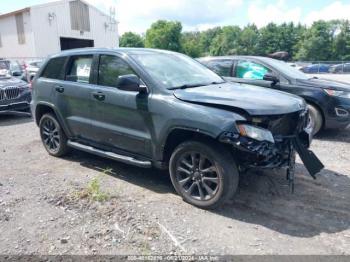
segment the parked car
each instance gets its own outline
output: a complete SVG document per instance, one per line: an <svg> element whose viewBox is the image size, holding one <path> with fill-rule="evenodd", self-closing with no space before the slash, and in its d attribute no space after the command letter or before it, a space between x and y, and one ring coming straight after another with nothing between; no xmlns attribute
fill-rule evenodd
<svg viewBox="0 0 350 262"><path fill-rule="evenodd" d="M340 64L331 66L329 72L332 73L350 73L350 63L343 63L345 64Z"/></svg>
<svg viewBox="0 0 350 262"><path fill-rule="evenodd" d="M28 63L27 63L25 71L26 73L26 78L28 82L31 82L36 74L40 68L43 62L40 60L36 61L32 61Z"/></svg>
<svg viewBox="0 0 350 262"><path fill-rule="evenodd" d="M12 111L29 111L30 106L29 106L31 99L31 91L29 85L25 82L21 80L10 75L9 65L6 60L1 60L0 63L0 113Z"/></svg>
<svg viewBox="0 0 350 262"><path fill-rule="evenodd" d="M328 73L330 69L330 65L326 64L313 64L300 68L301 71L305 73Z"/></svg>
<svg viewBox="0 0 350 262"><path fill-rule="evenodd" d="M8 71L8 73L12 76L25 81L27 80L26 77L25 71L23 69L19 61L15 60L3 59L0 60L4 68L5 66Z"/></svg>
<svg viewBox="0 0 350 262"><path fill-rule="evenodd" d="M275 168L288 167L289 179L293 181L293 173L295 149L299 154L313 177L323 167L315 155L307 149L310 143L310 135L306 129L307 115L307 108L304 100L296 96L263 88L226 82L219 76L196 61L182 54L166 51L147 49L98 49L90 48L65 51L48 59L33 80L33 100L31 105L44 147L52 156L62 156L73 148L141 167L169 168L172 184L185 201L202 208L213 208L233 197L238 185L239 173L251 168Z"/></svg>
<svg viewBox="0 0 350 262"><path fill-rule="evenodd" d="M294 94L304 98L308 105L309 111L309 119L308 128L312 129L314 134L318 133L322 128L337 129L346 128L350 123L350 85L345 83L338 82L311 77L290 66L284 62L269 58L253 56L229 56L225 57L213 57L200 59L198 60L223 77L229 77L228 80L238 83L251 84Z"/></svg>

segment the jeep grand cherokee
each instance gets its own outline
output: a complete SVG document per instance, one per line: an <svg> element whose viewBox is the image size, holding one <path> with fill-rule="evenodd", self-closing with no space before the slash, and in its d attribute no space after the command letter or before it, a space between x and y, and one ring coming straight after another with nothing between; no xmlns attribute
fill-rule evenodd
<svg viewBox="0 0 350 262"><path fill-rule="evenodd" d="M185 201L202 208L213 208L233 197L238 185L239 174L246 170L254 168L286 168L289 180L293 181L295 153L297 151L312 176L321 170L323 166L312 152L308 150L310 136L305 128L307 120L307 109L304 100L293 95L257 87L226 82L219 76L196 61L184 55L172 52L148 49L83 49L62 52L48 59L34 78L32 110L40 130L41 139L48 153L54 156L62 156L68 152L69 148L74 148L141 167L169 168L172 184Z"/></svg>

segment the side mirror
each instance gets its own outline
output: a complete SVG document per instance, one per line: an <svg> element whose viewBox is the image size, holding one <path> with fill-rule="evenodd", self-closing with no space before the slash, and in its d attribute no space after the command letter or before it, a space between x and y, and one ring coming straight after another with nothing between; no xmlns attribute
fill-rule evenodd
<svg viewBox="0 0 350 262"><path fill-rule="evenodd" d="M12 76L20 76L23 74L19 71L12 71Z"/></svg>
<svg viewBox="0 0 350 262"><path fill-rule="evenodd" d="M273 85L279 82L279 79L274 75L270 73L266 73L263 78L263 80L272 82Z"/></svg>
<svg viewBox="0 0 350 262"><path fill-rule="evenodd" d="M146 86L142 85L140 80L139 77L133 74L131 74L127 75L119 76L117 82L117 88L121 90L127 91L146 92L147 90Z"/></svg>

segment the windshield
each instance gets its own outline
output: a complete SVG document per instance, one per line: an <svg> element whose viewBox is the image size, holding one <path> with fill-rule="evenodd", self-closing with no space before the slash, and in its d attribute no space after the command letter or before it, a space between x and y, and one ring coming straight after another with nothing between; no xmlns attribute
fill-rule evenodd
<svg viewBox="0 0 350 262"><path fill-rule="evenodd" d="M294 67L293 67L289 65L285 62L273 59L268 59L268 63L272 66L278 71L287 76L291 78L298 79L309 79L310 77L305 74Z"/></svg>
<svg viewBox="0 0 350 262"><path fill-rule="evenodd" d="M9 75L9 65L8 61L0 61L0 76L1 78L6 77L10 76Z"/></svg>
<svg viewBox="0 0 350 262"><path fill-rule="evenodd" d="M4 69L9 70L9 63L6 61L0 61L0 70L6 70Z"/></svg>
<svg viewBox="0 0 350 262"><path fill-rule="evenodd" d="M181 54L169 53L143 53L131 55L143 68L149 75L168 89L175 88L182 88L206 85L224 82L222 78L198 62L193 59Z"/></svg>

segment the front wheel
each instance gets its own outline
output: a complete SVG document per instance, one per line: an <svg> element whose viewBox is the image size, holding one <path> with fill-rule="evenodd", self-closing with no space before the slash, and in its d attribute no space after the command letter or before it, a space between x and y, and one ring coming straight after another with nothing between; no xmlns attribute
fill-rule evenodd
<svg viewBox="0 0 350 262"><path fill-rule="evenodd" d="M312 130L312 134L315 135L320 131L323 125L323 119L321 113L315 106L308 104L309 116L307 128L311 130Z"/></svg>
<svg viewBox="0 0 350 262"><path fill-rule="evenodd" d="M200 208L211 209L215 208L232 198L238 187L239 176L238 171L233 158L226 149L219 144L213 144L209 143L210 146L200 142L194 141L189 141L181 144L175 149L170 159L169 168L172 184L179 195L187 202Z"/></svg>

